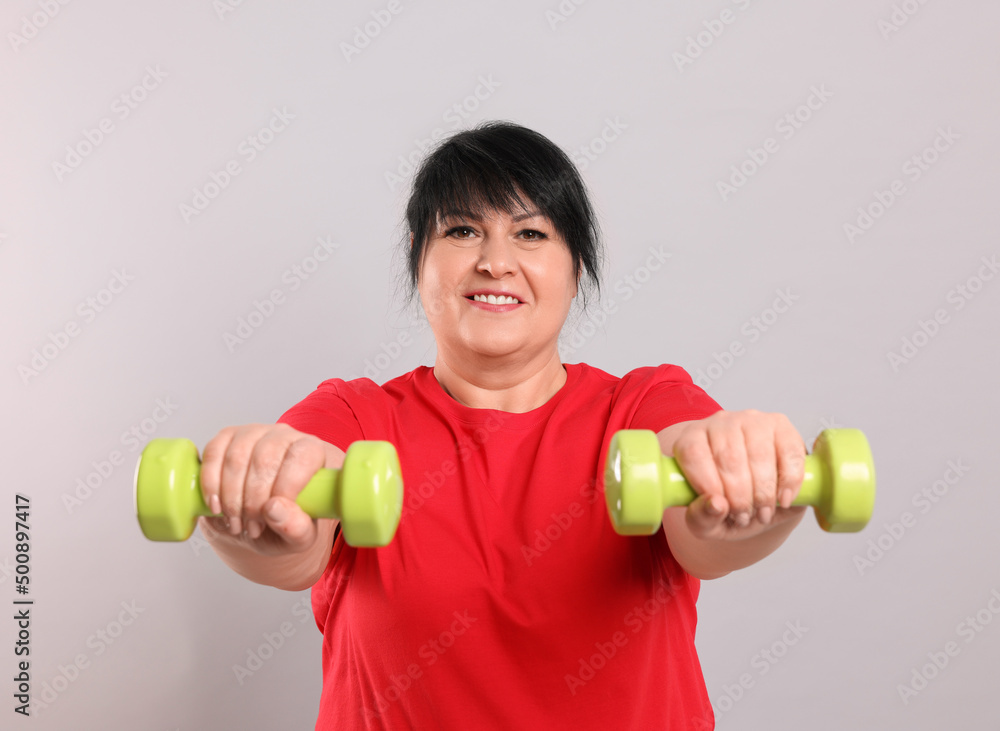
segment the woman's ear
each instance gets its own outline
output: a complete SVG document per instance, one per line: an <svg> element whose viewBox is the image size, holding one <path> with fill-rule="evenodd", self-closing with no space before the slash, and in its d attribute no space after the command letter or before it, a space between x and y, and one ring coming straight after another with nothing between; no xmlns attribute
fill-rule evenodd
<svg viewBox="0 0 1000 731"><path fill-rule="evenodd" d="M414 232L410 231L410 244L412 250L414 243Z"/></svg>

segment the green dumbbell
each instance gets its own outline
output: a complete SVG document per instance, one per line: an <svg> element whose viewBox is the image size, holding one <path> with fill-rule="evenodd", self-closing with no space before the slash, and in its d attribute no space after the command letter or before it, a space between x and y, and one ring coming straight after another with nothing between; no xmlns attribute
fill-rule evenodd
<svg viewBox="0 0 1000 731"><path fill-rule="evenodd" d="M341 469L319 469L294 501L311 517L340 519L346 543L356 547L385 546L391 542L399 522L402 508L403 490L399 461L394 445L385 441L356 441L349 446ZM144 449L136 468L134 493L136 514L143 533L148 539L156 541L185 541L192 535L198 516L215 516L205 503L199 482L200 462L197 447L188 439L152 439Z"/></svg>
<svg viewBox="0 0 1000 731"><path fill-rule="evenodd" d="M605 492L609 514L616 532L623 535L652 535L659 528L665 508L689 505L698 495L687 482L674 459L663 455L655 432L648 430L620 430L612 437L605 466ZM866 437L858 429L827 429L817 437L812 454L805 458L803 484L792 505L813 505L820 528L830 532L856 532L865 527L872 515L875 496L875 472L871 453Z"/></svg>

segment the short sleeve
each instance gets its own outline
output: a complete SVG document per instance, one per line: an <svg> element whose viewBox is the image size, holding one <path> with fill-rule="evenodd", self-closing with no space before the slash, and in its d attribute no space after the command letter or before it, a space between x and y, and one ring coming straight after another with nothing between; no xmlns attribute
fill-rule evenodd
<svg viewBox="0 0 1000 731"><path fill-rule="evenodd" d="M364 438L363 430L357 416L340 392L345 385L343 379L330 379L320 384L311 394L288 410L278 419L278 423L285 423L302 432L314 435L346 452L349 444Z"/></svg>
<svg viewBox="0 0 1000 731"><path fill-rule="evenodd" d="M665 364L654 368L650 367L637 369L627 375L637 377L638 387L643 389L628 428L635 429L649 429L657 432L676 423L705 418L723 408L701 388L694 384L689 374L679 366Z"/></svg>

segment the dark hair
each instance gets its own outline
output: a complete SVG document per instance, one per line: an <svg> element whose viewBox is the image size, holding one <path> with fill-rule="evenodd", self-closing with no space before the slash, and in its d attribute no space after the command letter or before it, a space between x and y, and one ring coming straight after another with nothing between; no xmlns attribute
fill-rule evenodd
<svg viewBox="0 0 1000 731"><path fill-rule="evenodd" d="M484 218L495 210L512 215L533 205L550 220L571 251L575 274L579 276L582 266L600 294L600 267L604 257L599 226L585 186L575 166L565 152L540 133L508 121L486 121L471 129L462 131L442 140L423 161L415 175L405 214L408 229L405 238L408 268L408 300L412 298L416 288L421 260L428 239L437 224L437 216L462 211ZM582 282L580 287L585 307L587 289Z"/></svg>

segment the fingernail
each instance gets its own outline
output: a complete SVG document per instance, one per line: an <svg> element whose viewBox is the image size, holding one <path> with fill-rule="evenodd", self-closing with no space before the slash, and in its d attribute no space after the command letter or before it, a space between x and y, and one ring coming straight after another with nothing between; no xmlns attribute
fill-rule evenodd
<svg viewBox="0 0 1000 731"><path fill-rule="evenodd" d="M780 498L780 503L783 508L787 508L790 507L793 500L793 494L791 490L787 488L782 490Z"/></svg>
<svg viewBox="0 0 1000 731"><path fill-rule="evenodd" d="M274 501L267 510L267 517L272 521L279 524L283 522L287 516L287 512L283 505L278 501Z"/></svg>
<svg viewBox="0 0 1000 731"><path fill-rule="evenodd" d="M230 533L235 536L239 536L243 528L241 518L237 517L232 517L230 520Z"/></svg>
<svg viewBox="0 0 1000 731"><path fill-rule="evenodd" d="M741 527L745 527L749 525L751 520L749 512L740 512L736 518L737 525Z"/></svg>
<svg viewBox="0 0 1000 731"><path fill-rule="evenodd" d="M759 510L757 514L760 522L764 524L768 524L771 520L773 516L773 509L769 506L765 506Z"/></svg>
<svg viewBox="0 0 1000 731"><path fill-rule="evenodd" d="M209 506L211 511L215 514L219 514L222 512L220 498L215 494L211 494L210 499Z"/></svg>

